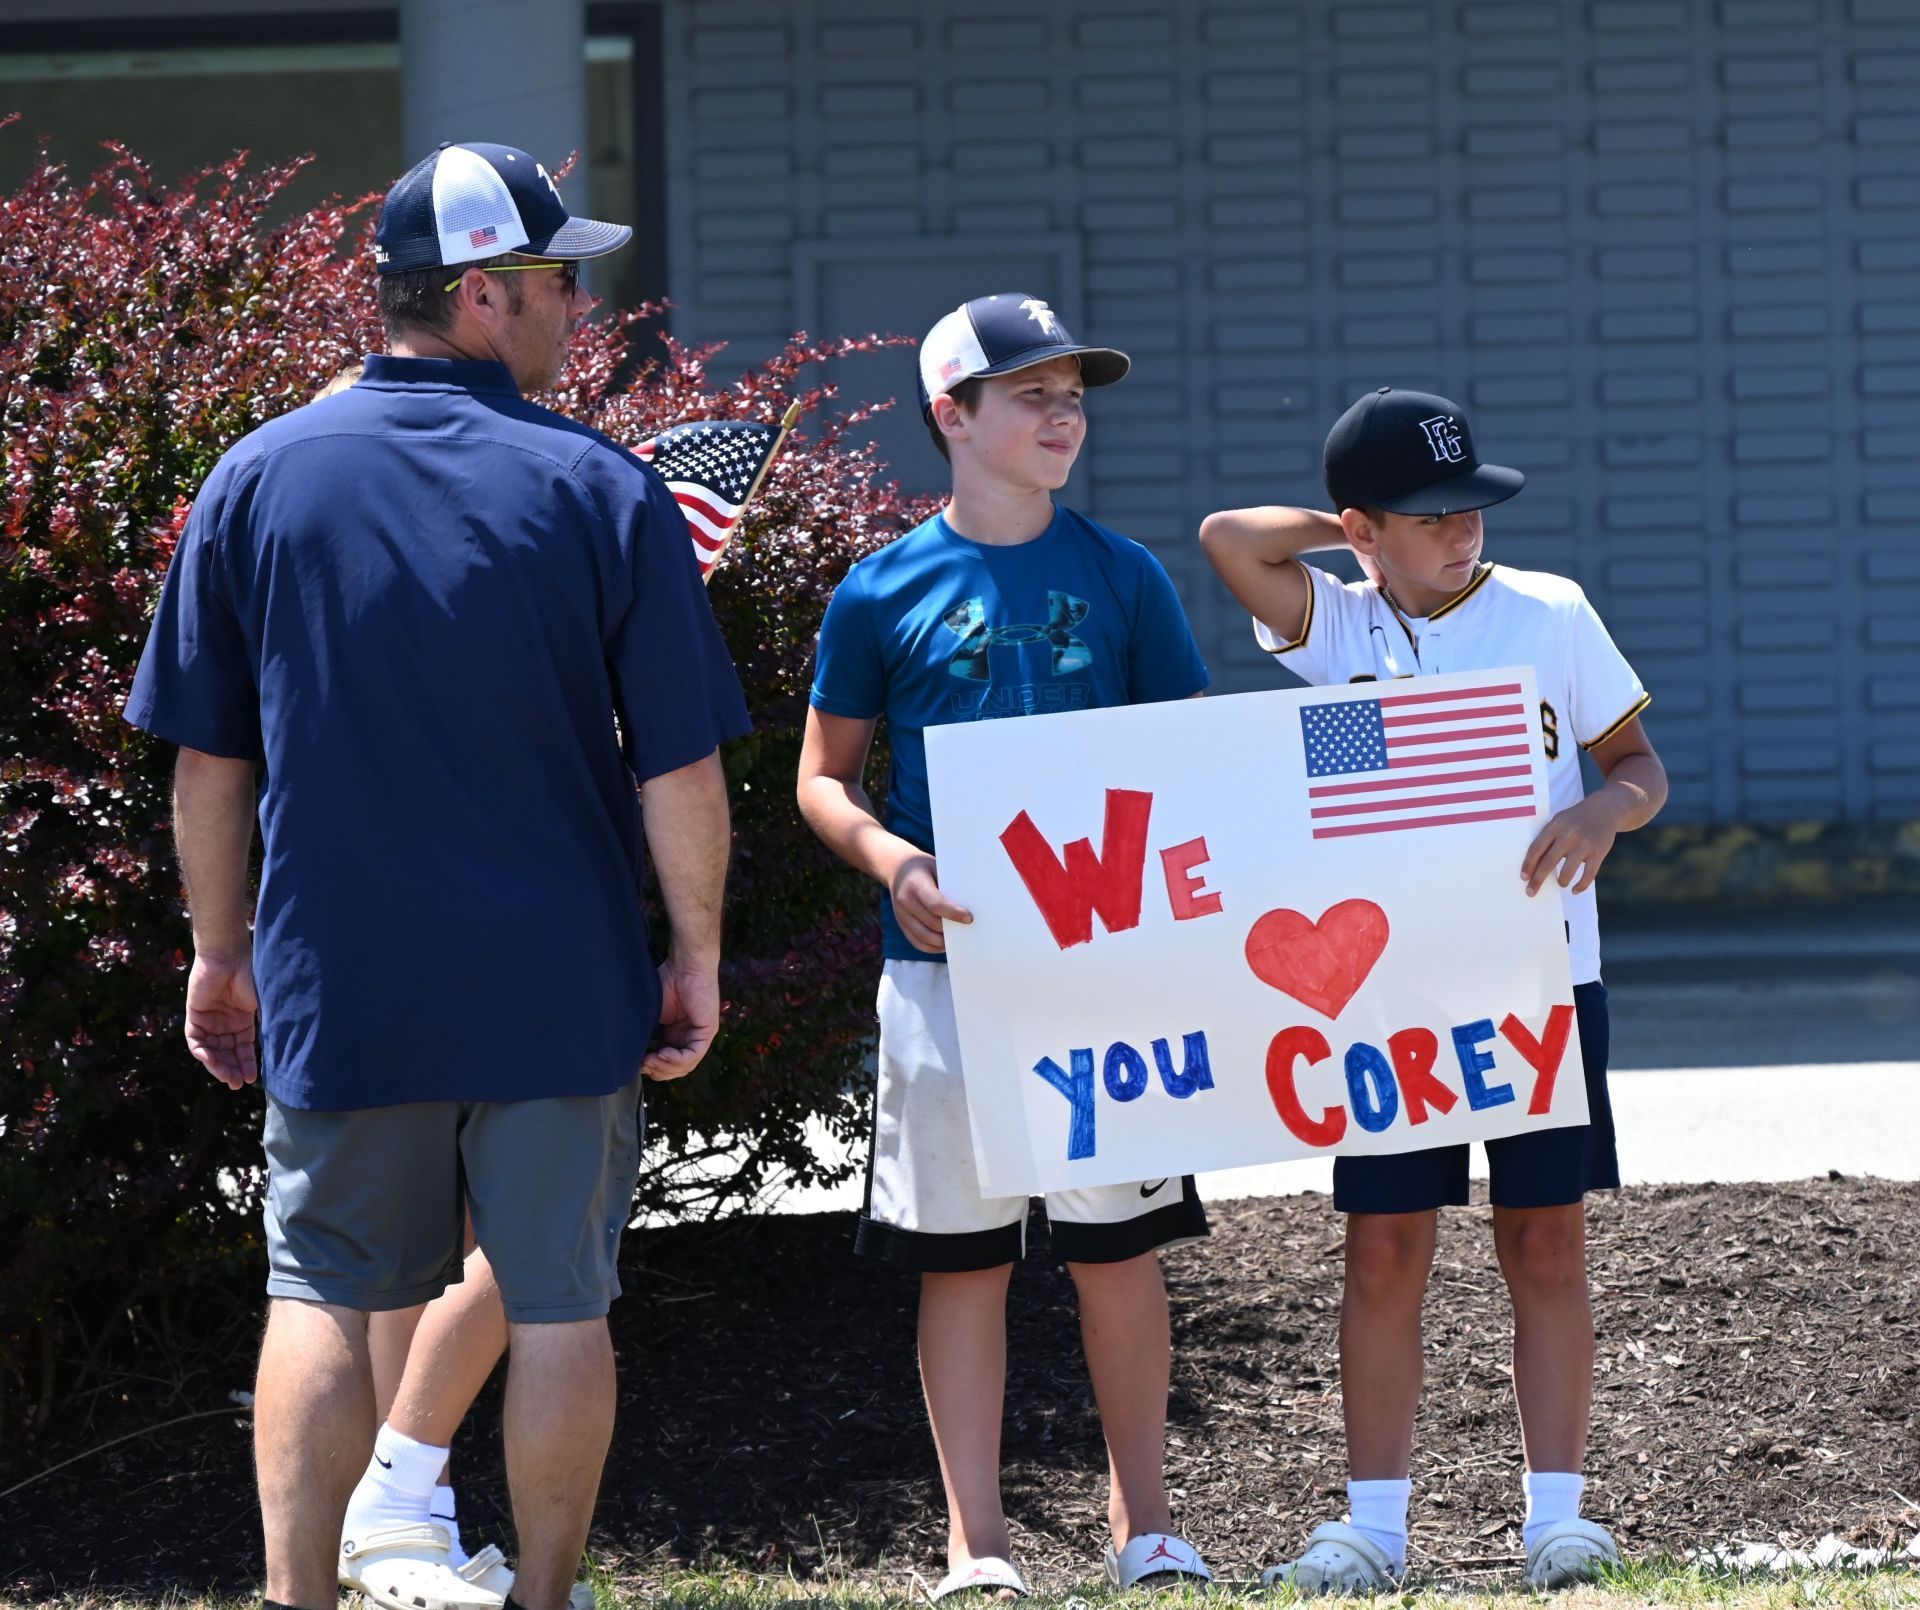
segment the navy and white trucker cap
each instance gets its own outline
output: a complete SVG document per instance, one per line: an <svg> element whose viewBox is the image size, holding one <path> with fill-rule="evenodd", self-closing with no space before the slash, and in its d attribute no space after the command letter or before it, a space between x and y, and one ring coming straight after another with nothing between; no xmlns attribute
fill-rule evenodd
<svg viewBox="0 0 1920 1610"><path fill-rule="evenodd" d="M1090 388L1120 381L1130 369L1130 357L1117 349L1079 344L1043 299L1015 292L975 298L940 319L921 342L919 356L920 399L923 415L930 418L932 400L969 379L1002 375L1064 356L1079 356L1083 383Z"/></svg>
<svg viewBox="0 0 1920 1610"><path fill-rule="evenodd" d="M385 274L466 263L511 251L558 259L590 259L615 251L632 237L630 227L570 216L546 168L523 151L496 143L445 143L398 180L386 195L377 227L374 252L378 272Z"/></svg>
<svg viewBox="0 0 1920 1610"><path fill-rule="evenodd" d="M1519 493L1526 481L1521 471L1479 461L1464 409L1439 395L1383 387L1359 399L1335 423L1324 444L1325 485L1336 508L1375 507L1403 515L1438 516L1468 512L1497 504Z"/></svg>

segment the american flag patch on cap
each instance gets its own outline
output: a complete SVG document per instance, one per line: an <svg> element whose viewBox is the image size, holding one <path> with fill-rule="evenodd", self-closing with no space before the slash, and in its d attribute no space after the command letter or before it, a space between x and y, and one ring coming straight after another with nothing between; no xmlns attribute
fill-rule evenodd
<svg viewBox="0 0 1920 1610"><path fill-rule="evenodd" d="M498 240L498 231L496 226L488 226L468 230L469 245L476 248L496 244Z"/></svg>

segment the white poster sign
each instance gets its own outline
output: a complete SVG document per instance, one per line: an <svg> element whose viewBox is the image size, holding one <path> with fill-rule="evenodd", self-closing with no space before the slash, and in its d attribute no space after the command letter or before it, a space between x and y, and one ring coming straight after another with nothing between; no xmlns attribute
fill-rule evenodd
<svg viewBox="0 0 1920 1610"><path fill-rule="evenodd" d="M975 920L945 927L981 1187L989 1195L1068 1189L1335 1153L1390 1153L1586 1122L1585 1089L1558 886L1529 898L1518 869L1548 807L1546 770L1530 668L936 726L926 733L940 884Z"/></svg>

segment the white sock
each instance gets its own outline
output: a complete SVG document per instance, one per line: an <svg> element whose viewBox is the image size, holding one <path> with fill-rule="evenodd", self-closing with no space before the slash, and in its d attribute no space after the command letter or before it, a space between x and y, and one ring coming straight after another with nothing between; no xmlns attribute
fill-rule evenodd
<svg viewBox="0 0 1920 1610"><path fill-rule="evenodd" d="M1411 1479L1350 1481L1347 1485L1351 1525L1392 1559L1395 1576L1404 1572L1408 1539L1407 1516L1411 1490Z"/></svg>
<svg viewBox="0 0 1920 1610"><path fill-rule="evenodd" d="M468 1564L469 1556L462 1544L457 1519L456 1493L451 1485L443 1483L435 1486L430 1501L430 1519L434 1524L442 1526L450 1535L452 1564L456 1567Z"/></svg>
<svg viewBox="0 0 1920 1610"><path fill-rule="evenodd" d="M1530 1552L1541 1532L1553 1524L1578 1517L1585 1484L1584 1476L1576 1473L1536 1472L1528 1471L1522 1476L1527 1508L1523 1525L1523 1544Z"/></svg>
<svg viewBox="0 0 1920 1610"><path fill-rule="evenodd" d="M435 1489L450 1450L418 1442L383 1424L378 1431L372 1459L349 1500L343 1531L346 1537L357 1538L372 1530L428 1522Z"/></svg>

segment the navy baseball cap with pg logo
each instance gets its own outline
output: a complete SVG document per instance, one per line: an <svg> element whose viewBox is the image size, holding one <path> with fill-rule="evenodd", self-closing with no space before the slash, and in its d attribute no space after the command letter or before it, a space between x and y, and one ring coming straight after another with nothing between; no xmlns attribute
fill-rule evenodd
<svg viewBox="0 0 1920 1610"><path fill-rule="evenodd" d="M1077 343L1045 300L1020 293L1000 293L971 300L938 321L919 345L920 400L923 416L930 417L932 400L970 379L1002 375L1065 356L1079 356L1084 386L1101 386L1120 381L1130 369L1130 358L1120 350Z"/></svg>
<svg viewBox="0 0 1920 1610"><path fill-rule="evenodd" d="M512 251L558 259L588 259L614 251L631 239L630 227L570 216L546 168L525 152L495 143L446 143L400 178L386 195L377 227L374 252L378 272L385 274L466 263Z"/></svg>
<svg viewBox="0 0 1920 1610"><path fill-rule="evenodd" d="M1464 411L1456 403L1437 395L1383 387L1354 403L1336 422L1326 440L1324 458L1325 483L1336 508L1375 507L1393 513L1424 516L1471 512L1509 499L1523 488L1526 477L1516 469L1479 462Z"/></svg>

